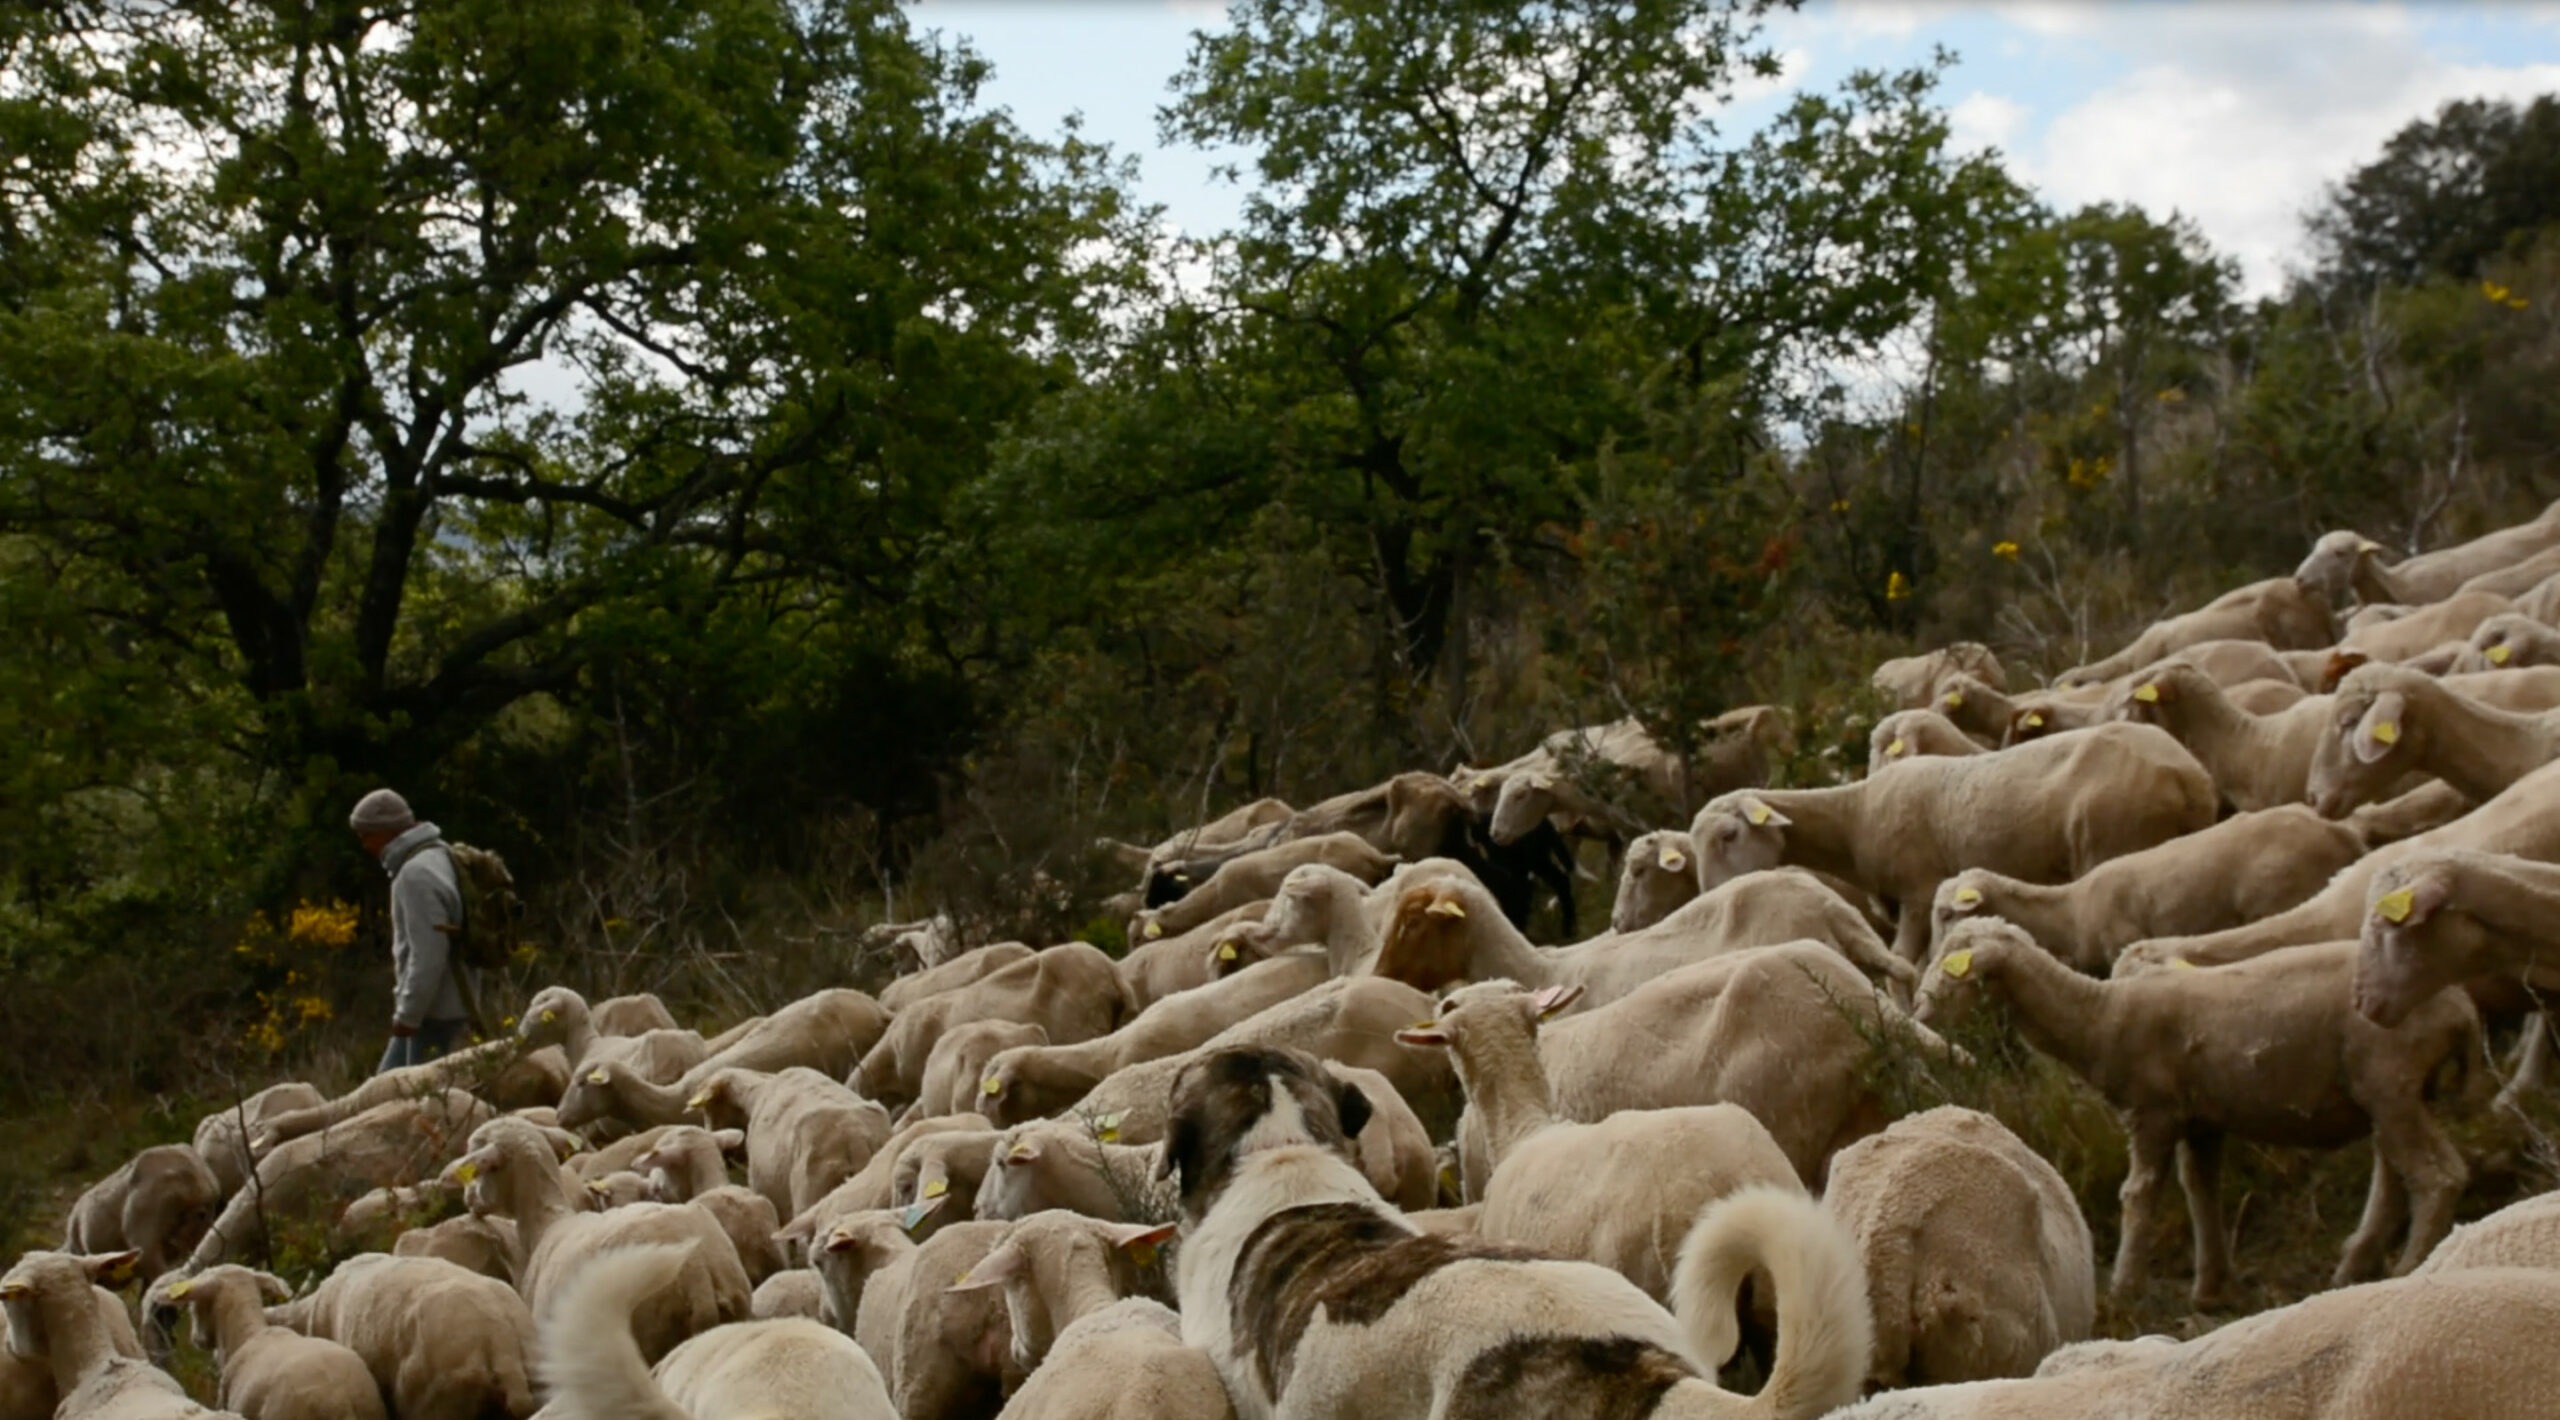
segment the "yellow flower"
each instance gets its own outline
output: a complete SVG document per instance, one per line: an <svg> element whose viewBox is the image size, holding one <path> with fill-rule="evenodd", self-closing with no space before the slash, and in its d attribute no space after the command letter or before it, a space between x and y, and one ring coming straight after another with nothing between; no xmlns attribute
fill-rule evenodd
<svg viewBox="0 0 2560 1420"><path fill-rule="evenodd" d="M2175 403L2182 402L2185 397L2183 391L2174 387L2161 389L2157 397L2158 401L2164 403Z"/></svg>
<svg viewBox="0 0 2560 1420"><path fill-rule="evenodd" d="M305 1023L330 1020L333 1014L331 1006L325 999L315 996L305 996L296 999L293 1004L301 1021Z"/></svg>
<svg viewBox="0 0 2560 1420"><path fill-rule="evenodd" d="M2020 548L2017 542L2009 540L2002 540L1994 544L1992 551L1996 557L2013 562L2017 561L2020 555Z"/></svg>
<svg viewBox="0 0 2560 1420"><path fill-rule="evenodd" d="M1842 498L1834 501L1831 505L1831 510L1835 513L1847 513L1851 506L1849 500Z"/></svg>
<svg viewBox="0 0 2560 1420"><path fill-rule="evenodd" d="M2510 289L2493 281L2483 279L2481 289L2486 299L2499 303L2508 303L2512 293Z"/></svg>
<svg viewBox="0 0 2560 1420"><path fill-rule="evenodd" d="M1888 601L1898 601L1906 599L1911 595L1912 589L1910 581L1902 572L1897 570L1890 574L1886 591Z"/></svg>

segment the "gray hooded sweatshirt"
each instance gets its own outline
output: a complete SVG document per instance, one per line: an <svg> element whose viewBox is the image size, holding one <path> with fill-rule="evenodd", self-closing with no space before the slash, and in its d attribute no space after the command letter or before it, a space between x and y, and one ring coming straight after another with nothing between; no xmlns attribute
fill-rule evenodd
<svg viewBox="0 0 2560 1420"><path fill-rule="evenodd" d="M468 1013L453 973L461 969L451 961L451 945L441 925L461 923L463 909L454 863L435 824L421 821L388 843L380 859L390 879L395 981L394 1024L413 1027L428 1019L463 1019Z"/></svg>

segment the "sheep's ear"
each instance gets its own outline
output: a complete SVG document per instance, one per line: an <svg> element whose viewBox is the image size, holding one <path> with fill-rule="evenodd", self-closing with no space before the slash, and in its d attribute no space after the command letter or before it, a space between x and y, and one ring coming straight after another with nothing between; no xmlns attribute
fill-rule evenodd
<svg viewBox="0 0 2560 1420"><path fill-rule="evenodd" d="M811 1217L804 1216L791 1220L774 1233L775 1240L786 1247L811 1240L815 1231L815 1220ZM828 1246L834 1246L832 1238Z"/></svg>
<svg viewBox="0 0 2560 1420"><path fill-rule="evenodd" d="M2422 871L2394 890L2374 897L2372 905L2373 915L2392 927L2409 927L2422 924L2450 898L2450 884L2442 873Z"/></svg>
<svg viewBox="0 0 2560 1420"><path fill-rule="evenodd" d="M1345 1081L1340 1084L1337 1099L1338 1117L1346 1137L1356 1138L1372 1117L1373 1107L1364 1092L1355 1084Z"/></svg>
<svg viewBox="0 0 2560 1420"><path fill-rule="evenodd" d="M1950 897L1950 906L1952 911L1969 913L1978 908L1983 900L1983 896L1979 889L1969 885L1958 888Z"/></svg>
<svg viewBox="0 0 2560 1420"><path fill-rule="evenodd" d="M2363 763L2372 764L2382 760L2400 740L2406 707L2404 697L2397 691L2387 691L2377 696L2359 723L2350 742L2355 758Z"/></svg>
<svg viewBox="0 0 2560 1420"><path fill-rule="evenodd" d="M134 1279L141 1256L139 1250L126 1250L116 1252L92 1255L81 1258L81 1264L94 1284L112 1289L120 1288Z"/></svg>
<svg viewBox="0 0 2560 1420"><path fill-rule="evenodd" d="M1791 820L1756 797L1744 799L1740 807L1744 817L1752 826L1782 828L1791 826Z"/></svg>
<svg viewBox="0 0 2560 1420"><path fill-rule="evenodd" d="M1013 1143L1003 1156L1003 1162L1014 1164L1024 1164L1035 1162L1041 1155L1041 1149L1036 1141L1025 1139Z"/></svg>
<svg viewBox="0 0 2560 1420"><path fill-rule="evenodd" d="M730 1128L715 1131L712 1136L723 1153L737 1153L743 1151L746 1145L746 1135L743 1129Z"/></svg>
<svg viewBox="0 0 2560 1420"><path fill-rule="evenodd" d="M978 1290L1002 1285L1024 1275L1025 1259L1020 1249L1009 1241L997 1246L945 1289L952 1292Z"/></svg>
<svg viewBox="0 0 2560 1420"><path fill-rule="evenodd" d="M906 1207L900 1214L901 1229L911 1233L927 1219L940 1210L949 1197L947 1191L933 1196L920 1198Z"/></svg>
<svg viewBox="0 0 2560 1420"><path fill-rule="evenodd" d="M847 1229L840 1227L831 1230L823 1242L816 1245L822 1250L830 1252L841 1252L849 1250L854 1244L854 1235ZM778 1240L787 1242L799 1240L794 1236L794 1229L801 1228L801 1224L796 1221L776 1234Z"/></svg>
<svg viewBox="0 0 2560 1420"><path fill-rule="evenodd" d="M1530 999L1538 1019L1545 1020L1553 1017L1582 996L1586 988L1581 982L1567 985L1551 985L1539 991Z"/></svg>
<svg viewBox="0 0 2560 1420"><path fill-rule="evenodd" d="M270 1305L282 1305L292 1300L292 1289L280 1278L265 1272L254 1273L257 1280L261 1294Z"/></svg>
<svg viewBox="0 0 2560 1420"><path fill-rule="evenodd" d="M1114 1246L1127 1253L1138 1266L1147 1267L1155 1264L1158 1247L1173 1240L1178 1231L1178 1223L1149 1224L1130 1223L1105 1226Z"/></svg>
<svg viewBox="0 0 2560 1420"><path fill-rule="evenodd" d="M1437 1021L1417 1023L1396 1032L1395 1039L1402 1044L1420 1047L1445 1047L1450 1043L1445 1031Z"/></svg>

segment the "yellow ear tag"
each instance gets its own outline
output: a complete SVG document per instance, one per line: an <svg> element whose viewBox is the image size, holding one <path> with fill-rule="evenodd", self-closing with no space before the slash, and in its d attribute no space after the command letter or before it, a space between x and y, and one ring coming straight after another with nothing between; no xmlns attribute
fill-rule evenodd
<svg viewBox="0 0 2560 1420"><path fill-rule="evenodd" d="M1470 785L1471 789L1481 789L1487 787L1491 782L1490 775L1480 774L1474 777Z"/></svg>
<svg viewBox="0 0 2560 1420"><path fill-rule="evenodd" d="M1940 967L1945 975L1952 978L1961 978L1968 974L1972 965L1973 953L1971 949L1964 949L1950 953L1941 960Z"/></svg>
<svg viewBox="0 0 2560 1420"><path fill-rule="evenodd" d="M987 1096L993 1097L1003 1093L1003 1084L997 1077L989 1076L982 1081L982 1093Z"/></svg>
<svg viewBox="0 0 2560 1420"><path fill-rule="evenodd" d="M700 1111L706 1108L712 1097L708 1090L696 1094L687 1100L685 1107L687 1111Z"/></svg>
<svg viewBox="0 0 2560 1420"><path fill-rule="evenodd" d="M2138 701L2146 703L2157 703L2160 697L2156 683L2145 683L2137 688L2133 693L2133 698Z"/></svg>
<svg viewBox="0 0 2560 1420"><path fill-rule="evenodd" d="M1235 961L1238 955L1234 942L1220 942L1215 956L1221 961Z"/></svg>
<svg viewBox="0 0 2560 1420"><path fill-rule="evenodd" d="M455 1177L466 1186L475 1181L479 1171L477 1165L466 1162L457 1167Z"/></svg>
<svg viewBox="0 0 2560 1420"><path fill-rule="evenodd" d="M1100 1117L1097 1123L1097 1137L1101 1143L1117 1143L1119 1136L1119 1127L1124 1117L1122 1113L1115 1112Z"/></svg>
<svg viewBox="0 0 2560 1420"><path fill-rule="evenodd" d="M2373 739L2386 746L2396 744L2400 734L2395 721L2383 721L2375 724L2371 732Z"/></svg>
<svg viewBox="0 0 2560 1420"><path fill-rule="evenodd" d="M943 1178L936 1178L927 1182L922 1188L922 1196L929 1199L943 1197L948 1191L948 1180Z"/></svg>
<svg viewBox="0 0 2560 1420"><path fill-rule="evenodd" d="M2029 728L2042 728L2045 724L2045 717L2040 713L2031 713L2024 718L2023 724Z"/></svg>
<svg viewBox="0 0 2560 1420"><path fill-rule="evenodd" d="M1943 698L1943 704L1949 708L1960 708L1965 701L1961 691L1949 691Z"/></svg>
<svg viewBox="0 0 2560 1420"><path fill-rule="evenodd" d="M588 1083L596 1085L604 1085L608 1083L610 1078L608 1073L604 1068L599 1068L590 1072L586 1078Z"/></svg>
<svg viewBox="0 0 2560 1420"><path fill-rule="evenodd" d="M1979 890L1971 887L1959 888L1953 897L1954 904L1961 908L1970 908L1979 904L1983 898Z"/></svg>
<svg viewBox="0 0 2560 1420"><path fill-rule="evenodd" d="M1755 801L1748 804L1745 810L1745 817L1753 826L1761 826L1767 824L1772 812L1764 805Z"/></svg>
<svg viewBox="0 0 2560 1420"><path fill-rule="evenodd" d="M1153 1242L1139 1241L1131 1244L1128 1250L1130 1255L1140 1268L1152 1267L1155 1263L1158 1249Z"/></svg>
<svg viewBox="0 0 2560 1420"><path fill-rule="evenodd" d="M1904 754L1906 749L1905 741L1899 737L1890 742L1886 750L1887 757L1898 757Z"/></svg>
<svg viewBox="0 0 2560 1420"><path fill-rule="evenodd" d="M1150 940L1160 938L1163 934L1163 929L1159 921L1151 920L1146 923L1142 933L1143 937Z"/></svg>
<svg viewBox="0 0 2560 1420"><path fill-rule="evenodd" d="M1665 871L1679 871L1685 867L1685 856L1675 850L1666 850L1660 855L1659 864Z"/></svg>
<svg viewBox="0 0 2560 1420"><path fill-rule="evenodd" d="M2375 913L2386 921L2397 924L2406 921L2413 910L2414 898L2412 890L2404 887L2384 895L2375 902Z"/></svg>
<svg viewBox="0 0 2560 1420"><path fill-rule="evenodd" d="M2193 962L2182 957L2171 958L2169 964L2170 968L2176 970L2186 970L2191 971L2199 969Z"/></svg>
<svg viewBox="0 0 2560 1420"><path fill-rule="evenodd" d="M1017 1144L1007 1157L1009 1162L1018 1163L1028 1162L1037 1157L1036 1151L1027 1144Z"/></svg>
<svg viewBox="0 0 2560 1420"><path fill-rule="evenodd" d="M2511 658L2512 650L2507 644L2502 643L2489 647L2484 653L2487 660L2494 665L2504 665Z"/></svg>
<svg viewBox="0 0 2560 1420"><path fill-rule="evenodd" d="M184 1300L193 1289L192 1279L178 1281L170 1287L167 1293L168 1298L173 1301Z"/></svg>
<svg viewBox="0 0 2560 1420"><path fill-rule="evenodd" d="M541 1013L541 1021L545 1024L551 1024L556 1023L557 1019L556 1013L551 1010L546 1010Z"/></svg>

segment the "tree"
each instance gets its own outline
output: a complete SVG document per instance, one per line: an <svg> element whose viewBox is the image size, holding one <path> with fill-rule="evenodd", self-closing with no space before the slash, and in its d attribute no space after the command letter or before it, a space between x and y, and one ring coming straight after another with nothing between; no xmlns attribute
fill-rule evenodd
<svg viewBox="0 0 2560 1420"><path fill-rule="evenodd" d="M977 652L973 632L915 610L905 594L930 569L951 497L979 474L1000 424L1067 379L1098 338L1127 222L1120 167L1080 140L1047 147L973 105L982 61L915 41L891 0L408 4L66 0L0 28L0 232L0 538L64 589L49 614L85 625L110 651L29 672L59 682L152 669L197 704L229 706L244 765L293 786L416 770L532 692L576 695L599 660L693 633L745 597L777 623L838 620L890 664L913 656L949 671Z"/></svg>
<svg viewBox="0 0 2560 1420"><path fill-rule="evenodd" d="M2432 274L2474 280L2484 261L2506 250L2518 238L2560 219L2560 100L2543 94L2522 108L2503 100L2464 100L2447 103L2432 120L2415 120L2393 136L2378 159L2358 168L2329 192L2309 223L2324 279L2362 290L2380 282L2407 284Z"/></svg>

